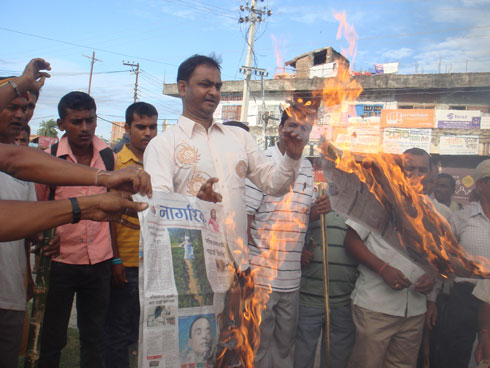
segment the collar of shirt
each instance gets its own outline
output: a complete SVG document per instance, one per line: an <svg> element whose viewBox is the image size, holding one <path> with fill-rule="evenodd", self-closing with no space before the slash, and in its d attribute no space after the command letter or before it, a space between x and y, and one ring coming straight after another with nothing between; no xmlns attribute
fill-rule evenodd
<svg viewBox="0 0 490 368"><path fill-rule="evenodd" d="M56 157L60 157L65 155L70 157L73 162L78 163L75 157L69 144L68 139L65 133L62 137L59 142ZM92 138L93 152L98 153L109 146L99 138L95 136ZM91 161L93 162L96 155L95 154ZM49 148L48 151L49 153ZM92 162L91 165L92 167Z"/></svg>
<svg viewBox="0 0 490 368"><path fill-rule="evenodd" d="M118 162L126 166L127 164L131 162L137 164L142 165L142 163L136 156L129 148L127 144L123 146L123 147L117 156Z"/></svg>
<svg viewBox="0 0 490 368"><path fill-rule="evenodd" d="M178 124L179 128L190 138L188 139L192 138L192 134L195 129L201 129L205 130L205 129L201 124L197 123L190 119L182 115L179 117ZM223 132L223 128L222 125L213 121L211 125L208 130L209 132L211 129L215 129L217 128Z"/></svg>
<svg viewBox="0 0 490 368"><path fill-rule="evenodd" d="M479 214L484 218L489 221L490 221L490 220L486 215L484 212L480 202L476 202L473 206L468 206L468 217L473 217L479 215Z"/></svg>

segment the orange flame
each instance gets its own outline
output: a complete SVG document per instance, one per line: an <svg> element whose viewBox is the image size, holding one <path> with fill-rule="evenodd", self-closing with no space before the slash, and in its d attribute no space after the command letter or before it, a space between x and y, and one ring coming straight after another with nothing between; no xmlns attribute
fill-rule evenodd
<svg viewBox="0 0 490 368"><path fill-rule="evenodd" d="M357 158L348 152L343 152L341 156L335 152L328 142L321 147L325 158L336 160L337 168L343 171L356 174L360 181L366 184L369 190L391 215L397 232L399 242L410 256L423 265L429 265L442 276L446 278L452 274L464 277L475 277L490 278L490 260L484 257L473 257L462 247L458 243L452 232L450 225L436 210L431 202L423 193L423 188L420 182L415 185L403 174L401 156L383 153L359 155Z"/></svg>
<svg viewBox="0 0 490 368"><path fill-rule="evenodd" d="M274 44L274 48L276 59L276 65L277 63L276 69L277 73L286 73L284 60L283 59L281 55L281 50L279 49L284 49L285 45L285 41L278 40L274 35L271 35Z"/></svg>
<svg viewBox="0 0 490 368"><path fill-rule="evenodd" d="M346 38L349 44L349 48L347 49L342 48L341 53L347 57L351 57L351 62L353 65L357 52L357 48L356 43L359 38L355 29L353 25L349 25L346 19L345 10L340 13L334 12L334 18L340 22L336 37L338 41L342 35Z"/></svg>
<svg viewBox="0 0 490 368"><path fill-rule="evenodd" d="M284 261L286 254L284 250L287 242L296 242L301 235L297 232L284 232L288 230L306 229L306 224L298 221L294 213L290 211L294 194L292 190L283 197L283 201L279 204L280 210L288 212L288 220L296 224L290 229L285 229L283 222L278 222L258 230L261 243L268 244L270 248L264 248L260 254L252 259L250 263L262 266L272 272L265 274L259 268L255 268L248 272L237 273L235 279L225 302L225 309L220 317L221 324L220 331L220 350L217 357L217 367L230 367L234 366L253 367L255 354L260 342L260 326L262 319L262 314L266 307L272 288L270 283L276 278L278 269ZM257 278L261 287L256 286Z"/></svg>

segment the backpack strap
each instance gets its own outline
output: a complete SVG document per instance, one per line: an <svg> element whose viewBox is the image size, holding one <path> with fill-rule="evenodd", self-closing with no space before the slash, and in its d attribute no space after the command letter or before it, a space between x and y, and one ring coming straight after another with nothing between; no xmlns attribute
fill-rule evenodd
<svg viewBox="0 0 490 368"><path fill-rule="evenodd" d="M114 155L113 151L108 147L99 152L100 155L103 161L107 171L113 171L115 166Z"/></svg>

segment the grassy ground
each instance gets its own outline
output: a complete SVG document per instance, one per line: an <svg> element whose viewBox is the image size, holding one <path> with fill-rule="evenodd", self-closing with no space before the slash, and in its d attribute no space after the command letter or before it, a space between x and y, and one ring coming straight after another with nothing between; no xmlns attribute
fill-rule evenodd
<svg viewBox="0 0 490 368"><path fill-rule="evenodd" d="M63 367L75 368L79 367L79 338L78 329L74 328L68 328L68 338L67 344L65 348L62 352L61 358L61 362L60 366ZM130 368L137 368L137 359L135 355L130 355ZM19 360L18 368L24 368L24 357L21 357Z"/></svg>

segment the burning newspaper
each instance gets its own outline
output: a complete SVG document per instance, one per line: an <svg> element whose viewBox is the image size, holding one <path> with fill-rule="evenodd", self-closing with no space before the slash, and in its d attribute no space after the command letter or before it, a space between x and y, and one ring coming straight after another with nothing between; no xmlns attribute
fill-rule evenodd
<svg viewBox="0 0 490 368"><path fill-rule="evenodd" d="M322 166L326 180L329 184L329 193L332 206L336 211L361 223L381 235L387 243L420 265L427 271L439 274L446 278L452 275L465 277L490 278L490 261L483 257L472 257L459 245L448 222L437 212L429 199L418 189L413 187L402 173L400 156L389 154L361 154L354 156L349 152L342 152L326 141L322 146L323 161Z"/></svg>

